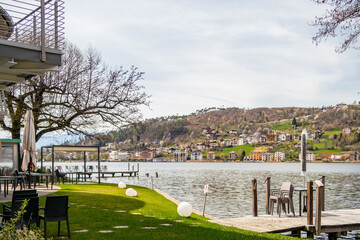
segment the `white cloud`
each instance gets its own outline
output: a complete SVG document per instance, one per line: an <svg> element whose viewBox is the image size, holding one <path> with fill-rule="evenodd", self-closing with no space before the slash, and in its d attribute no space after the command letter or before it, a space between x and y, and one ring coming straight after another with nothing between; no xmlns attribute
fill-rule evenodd
<svg viewBox="0 0 360 240"><path fill-rule="evenodd" d="M259 107L264 106L317 106L334 104L340 101L348 102L359 91L354 89L354 81L358 76L359 57L354 51L339 55L334 52L334 43L330 41L317 47L310 40L316 30L308 25L323 9L308 1L267 0L257 1L213 0L185 1L165 0L99 1L79 0L66 2L66 31L68 39L82 46L92 45L101 51L106 61L112 65L137 66L146 73L144 83L148 92L152 97L152 111L143 110L146 117L189 113L204 107L217 106Z"/></svg>

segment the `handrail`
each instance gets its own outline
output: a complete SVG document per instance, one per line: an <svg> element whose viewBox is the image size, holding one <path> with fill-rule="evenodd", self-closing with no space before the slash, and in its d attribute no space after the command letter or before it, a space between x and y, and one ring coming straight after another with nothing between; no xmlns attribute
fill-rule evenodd
<svg viewBox="0 0 360 240"><path fill-rule="evenodd" d="M40 6L34 10L21 19L16 23L15 22L14 27L21 22L36 12L41 9L41 6ZM47 0L49 1L45 2L45 6L52 1L53 0Z"/></svg>

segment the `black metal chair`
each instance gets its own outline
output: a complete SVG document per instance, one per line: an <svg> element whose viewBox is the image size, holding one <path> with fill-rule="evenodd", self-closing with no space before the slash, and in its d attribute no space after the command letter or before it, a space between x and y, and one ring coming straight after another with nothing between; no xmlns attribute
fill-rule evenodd
<svg viewBox="0 0 360 240"><path fill-rule="evenodd" d="M16 178L17 177L13 184L13 189L16 190L18 183L20 186L21 191L23 189L25 189L25 180L22 176L21 178L20 175L18 171L18 170L15 169L13 172L13 174Z"/></svg>
<svg viewBox="0 0 360 240"><path fill-rule="evenodd" d="M32 223L36 223L37 227L40 227L39 217L38 213L39 209L39 198L37 197L27 197L28 203L26 207L25 206L25 211L21 219L15 223L15 228L18 229L22 229L24 224L28 226L29 230ZM0 215L4 218L2 219L7 219L9 220L17 217L18 211L20 211L21 207L26 199L21 199L23 200L17 200L12 204L11 208L11 212L6 214Z"/></svg>
<svg viewBox="0 0 360 240"><path fill-rule="evenodd" d="M46 234L47 222L58 222L58 236L60 236L60 222L66 220L67 226L68 236L70 239L70 231L68 213L68 196L47 196L44 211L44 215L39 215L40 219L44 220L44 228L45 240L46 238Z"/></svg>
<svg viewBox="0 0 360 240"><path fill-rule="evenodd" d="M39 198L37 197L27 197L26 199L28 200L28 204L25 208L26 211L23 216L22 220L22 224L23 224L27 225L30 230L30 224L36 223L36 225L39 229L40 225L39 214ZM15 205L19 204L19 202L22 204L24 201L25 200L21 200L17 201L15 201Z"/></svg>
<svg viewBox="0 0 360 240"><path fill-rule="evenodd" d="M12 205L10 206L6 204L3 204L3 214L8 217L3 217L2 222L6 221L10 219L10 216L12 211L12 207L15 202L16 201L21 200L32 197L37 197L38 195L35 189L31 189L33 190L25 190L17 191L13 191L12 201Z"/></svg>
<svg viewBox="0 0 360 240"><path fill-rule="evenodd" d="M64 185L64 181L65 179L66 173L61 173L57 168L55 171L56 179L56 180L58 183L61 178L63 183Z"/></svg>

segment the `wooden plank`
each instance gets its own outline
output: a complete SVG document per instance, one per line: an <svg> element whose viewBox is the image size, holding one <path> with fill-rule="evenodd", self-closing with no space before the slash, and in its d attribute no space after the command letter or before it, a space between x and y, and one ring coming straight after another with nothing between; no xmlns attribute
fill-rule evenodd
<svg viewBox="0 0 360 240"><path fill-rule="evenodd" d="M271 178L269 177L267 177L266 181L265 179L266 187L265 186L266 194L266 214L270 214L269 200L270 196Z"/></svg>
<svg viewBox="0 0 360 240"><path fill-rule="evenodd" d="M315 218L315 233L316 235L320 235L321 233L321 220L322 214L321 216L322 210L322 193L323 187L324 187L322 183L319 183L319 181L315 181L316 185L316 195Z"/></svg>
<svg viewBox="0 0 360 240"><path fill-rule="evenodd" d="M307 224L309 225L313 225L313 183L310 179L307 184Z"/></svg>
<svg viewBox="0 0 360 240"><path fill-rule="evenodd" d="M279 233L284 232L301 230L315 232L315 225L307 225L307 217L304 216L300 217L292 217L292 215L279 217L268 215L259 215L258 217L246 216L238 218L222 219L213 218L213 219L209 221L227 226L231 226L247 230L259 232ZM332 232L340 232L354 230L360 230L360 209L349 209L343 210L326 211L322 213L321 226L321 232L331 233Z"/></svg>

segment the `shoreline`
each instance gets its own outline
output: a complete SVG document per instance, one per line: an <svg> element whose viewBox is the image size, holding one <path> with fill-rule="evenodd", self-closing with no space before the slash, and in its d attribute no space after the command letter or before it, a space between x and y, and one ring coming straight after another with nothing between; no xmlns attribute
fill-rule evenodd
<svg viewBox="0 0 360 240"><path fill-rule="evenodd" d="M139 162L131 161L101 161L101 163L113 163L111 162L118 163L300 163L300 161L265 161L267 162L259 161L238 161L240 160L232 161L227 161L215 160L211 161L205 160L190 160L182 162L170 161L159 161L155 162L149 161L137 161ZM307 164L316 163L360 163L360 161L307 161ZM81 160L77 161L59 161L56 163L84 163L82 162L84 161ZM85 161L88 163L97 163L97 161ZM51 161L45 161L42 163L51 163Z"/></svg>
<svg viewBox="0 0 360 240"><path fill-rule="evenodd" d="M177 205L179 205L181 202L170 195L158 189L154 189L156 188L152 189L161 195L164 196L164 197ZM213 220L220 219L205 213L204 215L205 217L210 219ZM192 210L193 210L192 212L198 215L202 216L202 212L198 210L193 208Z"/></svg>

